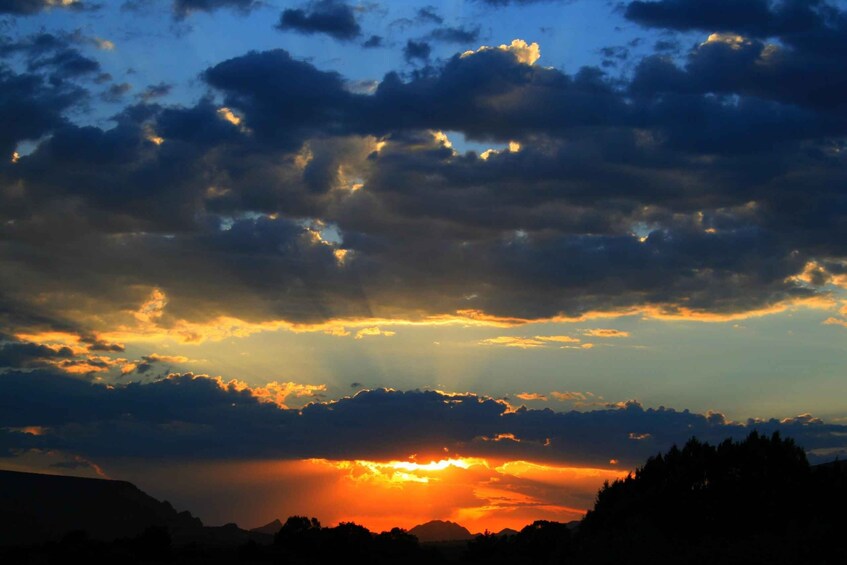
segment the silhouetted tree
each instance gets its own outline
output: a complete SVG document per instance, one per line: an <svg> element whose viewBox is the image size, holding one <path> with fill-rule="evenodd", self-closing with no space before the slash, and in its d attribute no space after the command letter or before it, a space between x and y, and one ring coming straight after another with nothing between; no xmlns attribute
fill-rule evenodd
<svg viewBox="0 0 847 565"><path fill-rule="evenodd" d="M753 432L742 442L727 440L715 447L692 438L681 450L675 446L665 454L652 457L631 476L604 486L598 494L595 508L587 514L580 527L580 553L583 560L595 563L639 562L664 563L823 563L830 557L843 554L843 548L809 547L817 536L809 527L820 514L820 494L803 450L777 433L769 437Z"/></svg>

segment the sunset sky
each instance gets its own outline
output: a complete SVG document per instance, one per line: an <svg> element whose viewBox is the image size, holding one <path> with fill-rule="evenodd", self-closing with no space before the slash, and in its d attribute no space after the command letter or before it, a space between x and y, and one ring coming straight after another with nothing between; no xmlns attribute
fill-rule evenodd
<svg viewBox="0 0 847 565"><path fill-rule="evenodd" d="M445 0L441 1L127 0L0 0L0 468L125 479L212 524L258 525L293 514L316 516L326 525L349 519L376 530L440 519L458 521L473 531L521 526L535 519L578 520L604 481L624 476L648 457L692 436L715 442L756 429L793 436L815 464L847 455L847 2L831 0Z"/></svg>

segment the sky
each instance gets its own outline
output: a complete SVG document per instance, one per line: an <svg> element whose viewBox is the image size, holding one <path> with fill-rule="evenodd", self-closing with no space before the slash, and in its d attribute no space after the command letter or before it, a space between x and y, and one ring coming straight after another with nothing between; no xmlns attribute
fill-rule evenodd
<svg viewBox="0 0 847 565"><path fill-rule="evenodd" d="M755 430L792 436L815 464L847 455L847 150L847 3L833 0L448 0L431 2L232 0L0 0L0 468L124 479L213 525L234 522L249 528L294 514L317 516L325 525L352 520L376 530L447 518L478 531L522 526L536 519L571 521L592 506L597 489L691 435L714 443Z"/></svg>

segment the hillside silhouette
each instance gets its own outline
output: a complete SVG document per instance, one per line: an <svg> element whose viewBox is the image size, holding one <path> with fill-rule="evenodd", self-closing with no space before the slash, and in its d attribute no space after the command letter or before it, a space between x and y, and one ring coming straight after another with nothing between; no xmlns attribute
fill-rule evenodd
<svg viewBox="0 0 847 565"><path fill-rule="evenodd" d="M409 530L409 534L413 535L421 542L460 541L473 539L475 536L467 529L459 524L449 521L434 520L418 525Z"/></svg>
<svg viewBox="0 0 847 565"><path fill-rule="evenodd" d="M202 529L203 523L188 512L179 513L167 502L161 502L148 495L129 482L109 480L0 471L0 545L27 544L60 539L69 531L84 530L90 538L105 541L138 535L150 527L158 526L173 531Z"/></svg>
<svg viewBox="0 0 847 565"><path fill-rule="evenodd" d="M578 526L539 520L516 532L485 533L460 542L454 536L470 536L461 525L436 520L411 529L374 533L352 522L324 528L316 518L293 516L246 532L233 524L218 528L205 528L187 512L177 513L169 504L155 500L126 482L0 472L1 562L28 563L79 561L89 563L246 563L333 564L341 562L379 564L479 563L496 564L712 564L825 565L847 563L847 512L847 465L839 461L811 467L802 449L778 434L766 436L753 432L743 441L728 440L714 446L695 439L650 458L627 478L606 484L598 493L595 505Z"/></svg>

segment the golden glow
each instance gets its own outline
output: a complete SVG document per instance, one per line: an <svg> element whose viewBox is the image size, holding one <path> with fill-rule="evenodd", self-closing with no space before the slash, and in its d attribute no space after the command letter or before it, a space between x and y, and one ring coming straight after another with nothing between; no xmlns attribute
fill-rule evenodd
<svg viewBox="0 0 847 565"><path fill-rule="evenodd" d="M624 477L627 473L621 470L563 466L522 461L496 461L484 458L455 456L426 462L393 460L385 461L311 459L306 462L314 472L322 474L329 471L336 477L325 494L334 512L330 521L354 521L376 531L396 526L407 528L432 519L453 520L475 532L486 530L497 531L505 527L519 529L537 519L546 519L567 522L581 517L604 482ZM513 439L513 434L503 434L502 439Z"/></svg>
<svg viewBox="0 0 847 565"><path fill-rule="evenodd" d="M503 336L481 340L479 343L483 345L496 345L508 347L515 347L523 349L528 349L544 347L551 343L579 343L580 339L569 336L557 336L537 336L531 337Z"/></svg>
<svg viewBox="0 0 847 565"><path fill-rule="evenodd" d="M345 249L335 249L333 252L337 262L341 265L343 265L347 256L349 251Z"/></svg>
<svg viewBox="0 0 847 565"><path fill-rule="evenodd" d="M801 308L833 310L840 304L829 295L815 296L788 300L759 309L740 312L720 313L695 310L679 305L631 307L613 311L594 311L571 317L562 315L536 319L498 316L472 309L461 309L452 314L424 315L417 311L411 317L401 312L391 312L392 317L380 317L377 306L374 317L337 318L315 323L296 323L285 320L249 321L231 316L217 316L205 321L197 322L165 315L168 297L161 289L151 288L147 297L136 310L123 311L108 320L99 319L100 325L110 327L106 332L93 329L86 332L99 340L114 343L130 343L171 341L187 344L195 344L232 338L240 338L263 332L287 331L294 333L320 332L340 337L353 336L394 336L398 327L418 327L511 328L528 324L571 323L640 315L644 319L668 321L731 322L781 313ZM567 336L537 336L528 337L502 336L484 340L477 343L523 348L541 347L550 344L561 343L563 348L590 349L594 344L582 344L578 338ZM55 343L54 339L79 347L79 336L54 332L44 333L17 333L19 339L36 343ZM331 248L337 260L339 255L331 243L323 241L318 230L312 230L312 237Z"/></svg>
<svg viewBox="0 0 847 565"><path fill-rule="evenodd" d="M240 126L242 119L234 113L230 108L226 107L222 107L217 110L218 116L222 119L236 126Z"/></svg>
<svg viewBox="0 0 847 565"><path fill-rule="evenodd" d="M11 159L11 163L15 164L16 162L17 164L20 158L20 154L16 151L15 150L12 154Z"/></svg>
<svg viewBox="0 0 847 565"><path fill-rule="evenodd" d="M290 382L282 382L272 381L262 386L251 386L243 380L233 379L227 381L220 377L209 377L205 375L194 375L193 379L202 378L212 380L223 390L242 392L246 391L261 402L272 403L283 409L290 408L286 401L291 396L299 398L313 398L319 393L326 392L327 388L324 384L315 385ZM179 378L179 375L168 375L169 379Z"/></svg>
<svg viewBox="0 0 847 565"><path fill-rule="evenodd" d="M433 139L439 144L446 148L451 149L453 148L452 142L450 141L448 137L444 132L440 131L432 131Z"/></svg>
<svg viewBox="0 0 847 565"><path fill-rule="evenodd" d="M590 329L583 332L586 336L605 338L625 338L630 337L630 332L613 329Z"/></svg>
<svg viewBox="0 0 847 565"><path fill-rule="evenodd" d="M702 46L712 43L722 43L727 45L734 50L740 50L743 46L752 44L749 40L740 35L728 33L711 33L705 42L701 43Z"/></svg>
<svg viewBox="0 0 847 565"><path fill-rule="evenodd" d="M485 339L480 341L480 344L485 345L498 345L508 347L514 347L524 349L528 349L541 347L545 344L532 338L528 338L512 336L501 336L499 337Z"/></svg>
<svg viewBox="0 0 847 565"><path fill-rule="evenodd" d="M45 434L48 430L48 428L41 426L27 426L23 427L14 427L4 428L7 430L13 432L21 433L36 436L40 436Z"/></svg>
<svg viewBox="0 0 847 565"><path fill-rule="evenodd" d="M519 400L529 401L547 401L547 396L537 393L520 393L515 395ZM514 440L514 437L510 438Z"/></svg>
<svg viewBox="0 0 847 565"><path fill-rule="evenodd" d="M386 484L399 483L426 483L439 480L438 476L440 472L453 468L466 470L474 466L488 467L487 461L480 458L451 458L425 463L420 463L413 461L396 461L380 462L363 460L343 461L333 461L322 459L312 459L313 463L333 466L338 469L349 472L349 477L357 481L366 481Z"/></svg>
<svg viewBox="0 0 847 565"><path fill-rule="evenodd" d="M598 481L612 481L625 477L627 472L616 469L606 469L586 467L563 467L520 460L506 462L499 466L495 470L505 475L509 475L520 478L528 478L542 483L561 486L572 486L576 483L587 481L593 485Z"/></svg>
<svg viewBox="0 0 847 565"><path fill-rule="evenodd" d="M395 336L396 332L388 330L384 330L378 327L367 327L359 330L355 335L355 339L359 340L366 337L381 336L386 337L390 337Z"/></svg>
<svg viewBox="0 0 847 565"><path fill-rule="evenodd" d="M534 42L529 45L525 40L519 39L515 39L508 45L502 44L496 48L499 50L509 52L514 56L518 63L524 64L530 66L534 65L541 56L539 44ZM475 51L469 50L462 53L461 58L469 57L475 54L495 49L492 47L488 46L482 46Z"/></svg>
<svg viewBox="0 0 847 565"><path fill-rule="evenodd" d="M140 307L134 314L135 318L140 322L147 323L152 322L162 317L165 308L167 304L167 298L164 292L157 288L151 292L150 296Z"/></svg>

